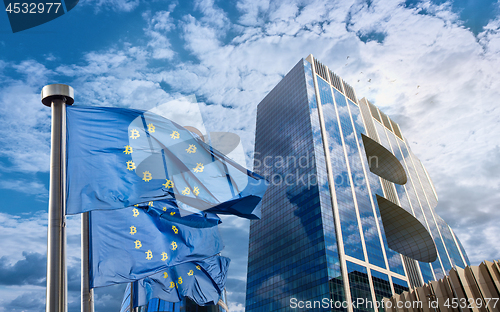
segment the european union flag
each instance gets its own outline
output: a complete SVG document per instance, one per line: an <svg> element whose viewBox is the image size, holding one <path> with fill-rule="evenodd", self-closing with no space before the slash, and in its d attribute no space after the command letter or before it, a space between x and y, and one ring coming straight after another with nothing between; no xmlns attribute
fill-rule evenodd
<svg viewBox="0 0 500 312"><path fill-rule="evenodd" d="M210 212L198 211L194 213L187 215L182 215L180 210L177 206L176 200L172 199L150 202L142 203L135 206L139 207L153 209L157 210L161 218L165 219L169 221L182 224L190 227L197 228L201 228L217 226L222 222L218 215Z"/></svg>
<svg viewBox="0 0 500 312"><path fill-rule="evenodd" d="M175 198L181 212L210 211L215 213L232 214L254 219L260 217L259 203L267 187L267 182L261 177L243 168L212 148L186 129L169 120L150 112L121 108L68 106L67 111L67 181L68 185L67 214L73 214L94 210L123 208L140 203Z"/></svg>
<svg viewBox="0 0 500 312"><path fill-rule="evenodd" d="M214 256L201 261L197 261L180 264L148 277L133 283L133 307L145 306L151 299L156 298L169 302L179 302L185 297L189 298L197 304L201 306L217 304L225 286L230 259L222 256ZM130 285L126 290L122 305L122 309L130 303Z"/></svg>
<svg viewBox="0 0 500 312"><path fill-rule="evenodd" d="M139 207L131 207L123 209L94 211L90 212L90 284L91 288L133 281L141 279L172 266L185 262L202 260L217 254L224 248L217 226L193 227L174 221L176 213L175 207L161 203L165 210ZM191 220L197 218L206 218L203 216L190 215ZM198 224L204 222L199 220ZM211 223L216 224L216 220Z"/></svg>

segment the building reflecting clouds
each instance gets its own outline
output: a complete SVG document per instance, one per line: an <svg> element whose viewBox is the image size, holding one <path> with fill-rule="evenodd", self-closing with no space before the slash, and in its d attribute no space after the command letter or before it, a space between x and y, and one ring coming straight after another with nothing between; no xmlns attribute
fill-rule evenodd
<svg viewBox="0 0 500 312"><path fill-rule="evenodd" d="M271 184L262 202L262 219L251 222L247 286L246 311L291 311L291 302L326 302L337 303L350 302L363 299L371 303L431 281L440 279L453 267L465 267L469 262L462 246L450 227L436 213L437 195L429 175L420 161L412 152L398 125L366 99L358 99L353 88L311 55L298 63L259 104L257 114L254 170L268 179ZM340 305L316 308L310 310L367 311L383 311L374 304L365 306Z"/></svg>

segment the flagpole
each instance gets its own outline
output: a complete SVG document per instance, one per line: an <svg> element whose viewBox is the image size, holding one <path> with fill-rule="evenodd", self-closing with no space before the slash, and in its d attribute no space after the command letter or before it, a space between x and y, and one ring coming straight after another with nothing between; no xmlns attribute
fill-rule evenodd
<svg viewBox="0 0 500 312"><path fill-rule="evenodd" d="M52 112L51 129L50 181L49 194L48 221L47 252L47 278L46 301L46 312L66 312L67 308L67 281L65 257L66 253L65 215L66 157L66 105L71 105L74 101L74 92L72 87L62 84L53 84L44 86L41 93L41 100L44 105L51 107Z"/></svg>
<svg viewBox="0 0 500 312"><path fill-rule="evenodd" d="M81 225L81 288L81 312L94 312L94 304L93 289L90 289L90 281L89 277L90 267L89 248L90 248L89 228L90 224L89 219L90 215L88 211L82 214Z"/></svg>
<svg viewBox="0 0 500 312"><path fill-rule="evenodd" d="M129 310L130 312L134 312L134 310L135 310L133 306L134 306L134 284L132 281L130 284L130 299Z"/></svg>

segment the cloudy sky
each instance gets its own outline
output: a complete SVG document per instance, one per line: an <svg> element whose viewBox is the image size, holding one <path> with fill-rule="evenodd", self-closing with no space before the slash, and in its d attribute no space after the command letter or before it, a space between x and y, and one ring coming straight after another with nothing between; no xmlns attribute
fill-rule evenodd
<svg viewBox="0 0 500 312"><path fill-rule="evenodd" d="M355 88L359 97L366 97L399 123L415 153L424 163L435 183L440 201L437 212L452 226L463 243L472 263L478 265L483 259L500 259L500 107L500 3L488 0L422 1L375 0L371 1L333 0L302 1L234 0L227 1L114 0L82 0L72 11L57 19L29 30L13 34L5 12L0 15L0 311L44 311L50 123L50 110L40 103L40 88L49 83L65 83L74 87L76 104L113 106L150 109L171 99L195 94L207 128L212 131L229 131L239 134L249 155L253 148L256 105L300 59L311 53ZM227 286L231 311L244 311L248 221L225 217L222 230L226 245L225 254L232 259ZM68 219L69 312L79 311L79 216ZM122 285L96 290L96 311L117 311L123 292Z"/></svg>

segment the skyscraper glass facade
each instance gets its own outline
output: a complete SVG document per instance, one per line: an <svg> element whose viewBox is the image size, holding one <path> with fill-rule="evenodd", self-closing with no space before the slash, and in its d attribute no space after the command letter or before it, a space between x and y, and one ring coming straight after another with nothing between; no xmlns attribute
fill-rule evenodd
<svg viewBox="0 0 500 312"><path fill-rule="evenodd" d="M441 277L454 266L464 267L468 260L457 238L449 227L434 211L437 204L437 196L430 178L422 164L411 151L397 124L365 99L359 100L351 87L310 55L306 60L301 60L259 104L257 114L254 170L268 179L270 186L262 201L262 220L251 221L247 284L246 311L289 311L301 301L307 311L307 302L322 302L321 306L311 306L310 310L361 311L383 310L372 303L384 297ZM437 256L431 264L406 257L404 251L395 250L394 239L386 235L377 196L386 198L398 208L407 211L419 226L425 228ZM390 178L372 172L371 158L363 142L364 137L368 137L400 163L408 180L403 184L392 183ZM371 303L361 307L342 303L362 301Z"/></svg>

